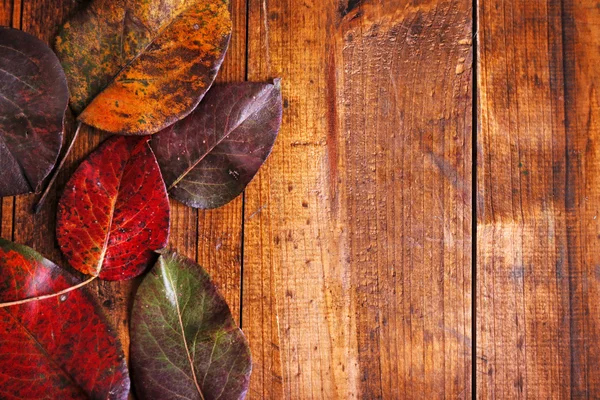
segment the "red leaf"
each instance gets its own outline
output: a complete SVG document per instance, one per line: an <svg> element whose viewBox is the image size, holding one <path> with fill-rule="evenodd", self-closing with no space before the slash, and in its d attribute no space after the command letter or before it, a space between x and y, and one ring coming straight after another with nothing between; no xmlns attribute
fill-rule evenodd
<svg viewBox="0 0 600 400"><path fill-rule="evenodd" d="M127 367L121 345L105 319L100 308L84 288L49 299L34 301L24 304L0 309L0 399L127 399L130 385ZM76 280L67 272L29 248L0 239L0 302L6 302L58 292L76 284Z"/></svg>
<svg viewBox="0 0 600 400"><path fill-rule="evenodd" d="M114 136L110 138L83 163L71 178L59 203L57 217L57 238L61 249L71 265L81 272L108 280L126 280L139 275L156 260L155 251L163 249L168 242L170 208L165 186L158 165L146 138Z"/></svg>
<svg viewBox="0 0 600 400"><path fill-rule="evenodd" d="M65 76L57 58L48 46L37 38L18 30L0 27L0 172L0 197L33 192L38 190L42 182L53 168L62 145L63 133L63 122L69 95Z"/></svg>

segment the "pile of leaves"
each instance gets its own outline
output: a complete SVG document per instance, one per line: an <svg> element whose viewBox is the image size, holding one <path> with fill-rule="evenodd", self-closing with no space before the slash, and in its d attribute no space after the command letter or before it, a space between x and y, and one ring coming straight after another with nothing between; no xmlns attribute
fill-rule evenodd
<svg viewBox="0 0 600 400"><path fill-rule="evenodd" d="M63 143L65 114L69 106L77 116L77 134L83 124L113 134L80 165L68 182L58 204L56 234L59 247L71 267L89 277L83 281L26 246L0 239L0 398L127 399L133 386L138 399L237 399L246 397L252 365L248 343L233 319L228 306L202 267L167 248L170 223L169 196L191 207L205 209L221 207L240 195L270 154L281 124L282 107L280 82L213 85L231 38L231 21L228 0L94 0L61 28L53 51L34 36L1 26L0 30L0 197L39 192L53 170L55 177L62 164L56 166ZM131 312L129 366L115 332L86 285L96 279L115 281L131 279L142 275Z"/></svg>

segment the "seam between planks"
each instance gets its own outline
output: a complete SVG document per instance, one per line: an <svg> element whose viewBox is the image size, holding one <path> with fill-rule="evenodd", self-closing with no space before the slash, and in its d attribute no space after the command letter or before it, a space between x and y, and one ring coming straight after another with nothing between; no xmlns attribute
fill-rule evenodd
<svg viewBox="0 0 600 400"><path fill-rule="evenodd" d="M477 253L477 247L478 235L477 226L478 222L477 205L479 198L477 187L478 183L477 178L477 155L479 120L478 106L479 84L478 86L479 61L478 20L479 0L473 0L472 5L472 46L473 52L472 71L472 142L471 146L472 156L471 181L472 185L471 202L471 261L472 265L471 270L471 335L472 339L471 356L471 391L473 398L477 398L477 300L477 270L478 266Z"/></svg>
<svg viewBox="0 0 600 400"><path fill-rule="evenodd" d="M579 133L577 115L571 120L570 109L577 109L577 89L575 85L568 85L575 75L575 60L568 57L569 50L574 50L575 28L573 18L573 3L568 0L562 0L560 5L561 41L561 49L564 104L565 132L565 160L566 164L565 185L565 195L566 217L568 222L569 212L574 212L576 200L577 183L573 183L573 158L570 153L572 139L571 132ZM567 247L568 273L569 309L568 313L569 321L569 340L570 360L569 364L570 384L569 390L571 395L581 395L580 391L585 387L585 395L589 397L588 360L588 353L584 350L582 357L584 361L582 376L580 379L577 372L583 366L578 366L576 356L578 350L575 338L582 337L585 349L586 343L585 323L583 326L583 333L579 335L574 316L574 304L577 300L575 282L578 278L571 269L577 263L571 259L579 256L578 252L573 253L572 249L576 247L567 223ZM583 380L583 386L579 388L575 379Z"/></svg>

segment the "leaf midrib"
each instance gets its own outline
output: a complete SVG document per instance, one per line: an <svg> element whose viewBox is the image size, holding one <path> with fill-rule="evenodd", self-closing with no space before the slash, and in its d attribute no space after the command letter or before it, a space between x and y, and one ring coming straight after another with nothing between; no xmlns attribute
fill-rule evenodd
<svg viewBox="0 0 600 400"><path fill-rule="evenodd" d="M101 255L99 261L97 265L97 272L96 276L99 276L101 272L108 248L108 243L111 236L112 228L116 206L121 191L121 187L123 182L123 178L125 171L131 160L133 151L137 150L137 146L128 153L128 158L120 174L116 194L111 204L111 213L109 217L109 222L105 239Z"/></svg>
<svg viewBox="0 0 600 400"><path fill-rule="evenodd" d="M185 335L185 332L179 303L177 289L174 283L170 274L167 266L163 264L163 269L171 287L173 288L174 297L180 330L186 353L187 358L189 362L192 374L193 381L201 399L204 400L204 397L197 378L195 369L191 355L189 349Z"/></svg>

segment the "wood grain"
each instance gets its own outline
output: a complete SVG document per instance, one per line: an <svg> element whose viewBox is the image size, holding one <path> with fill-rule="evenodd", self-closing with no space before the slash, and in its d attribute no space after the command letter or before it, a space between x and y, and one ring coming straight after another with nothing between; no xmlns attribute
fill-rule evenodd
<svg viewBox="0 0 600 400"><path fill-rule="evenodd" d="M0 24L4 26L11 26L12 24L13 10L13 0L2 0L0 3Z"/></svg>
<svg viewBox="0 0 600 400"><path fill-rule="evenodd" d="M258 80L282 76L285 110L282 132L269 162L247 190L244 231L243 328L248 335L256 364L251 387L251 398L440 398L470 398L471 252L471 9L468 1L355 1L343 2L307 0L297 4L279 0L249 0L249 78Z"/></svg>
<svg viewBox="0 0 600 400"><path fill-rule="evenodd" d="M471 398L471 151L471 1L415 0L304 0L236 0L232 2L235 31L220 81L282 79L286 111L281 136L269 161L243 197L219 210L198 212L173 201L172 247L201 263L212 273L249 337L255 361L250 397L271 399L348 398ZM479 83L477 281L477 396L481 398L600 398L600 301L600 267L598 207L600 176L598 61L600 10L592 0L483 0L479 2ZM32 247L65 266L54 240L56 200L71 173L104 137L88 128L81 135L44 209L37 216L30 213L36 195L2 199L0 235ZM75 0L1 0L0 23L25 30L49 42L62 22L86 2ZM127 312L137 281L118 284L98 283L94 288L128 346ZM70 115L67 137L73 134L73 119Z"/></svg>
<svg viewBox="0 0 600 400"><path fill-rule="evenodd" d="M219 81L261 81L282 76L285 108L283 128L272 157L244 195L220 210L198 212L172 201L171 247L198 261L212 274L249 338L255 363L249 397L270 399L351 398L471 398L471 152L472 56L471 1L413 0L340 0L295 2L274 0L233 0L234 35ZM54 218L57 198L74 169L104 138L87 127L81 134L45 208L36 217L29 212L36 196L3 199L1 235L31 246L65 266L54 240ZM60 24L86 2L75 0L0 1L0 18L49 42ZM94 288L128 346L127 312L138 281L122 283L98 283ZM67 137L73 133L72 115Z"/></svg>
<svg viewBox="0 0 600 400"><path fill-rule="evenodd" d="M480 72L478 78L480 97L480 126L478 138L478 185L477 376L479 398L600 398L600 375L597 369L600 362L600 269L598 202L600 195L599 98L597 90L600 10L595 1L487 0L479 4Z"/></svg>

